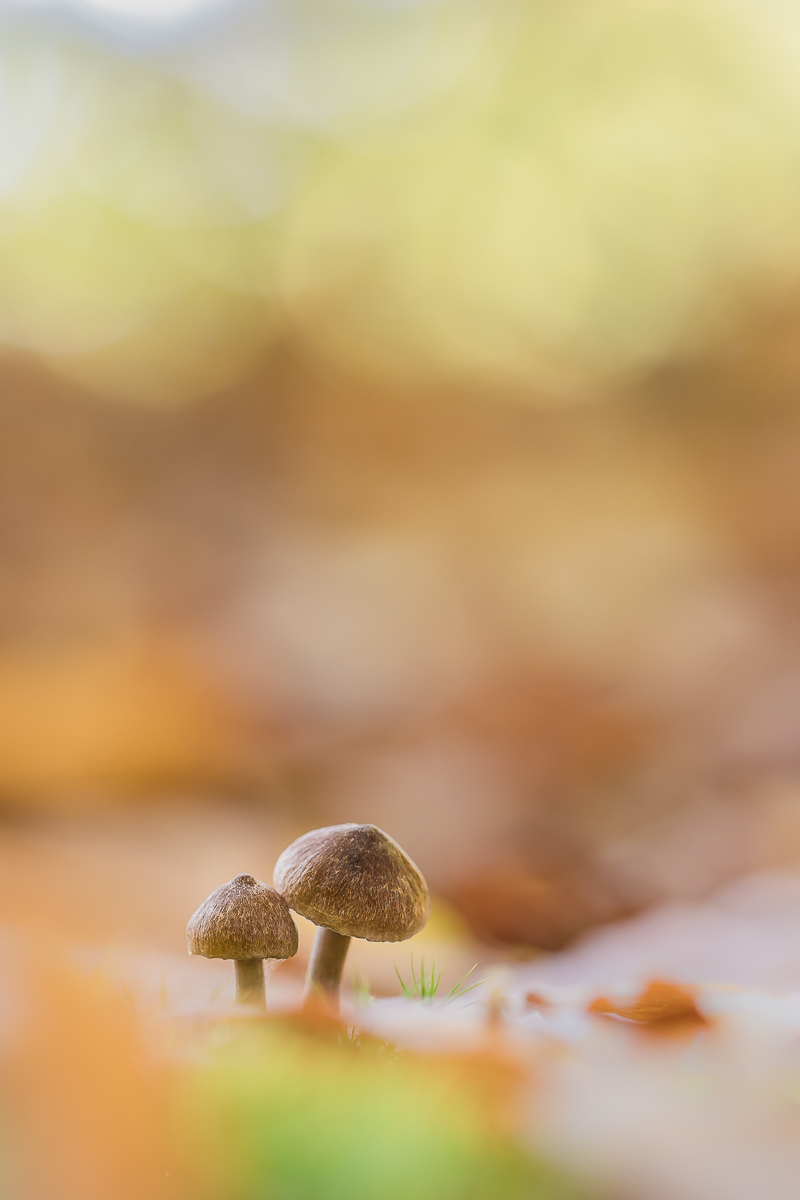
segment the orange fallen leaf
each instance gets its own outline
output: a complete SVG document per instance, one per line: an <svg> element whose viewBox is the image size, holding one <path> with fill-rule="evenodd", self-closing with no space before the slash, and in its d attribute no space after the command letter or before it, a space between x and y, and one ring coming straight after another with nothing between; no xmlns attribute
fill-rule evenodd
<svg viewBox="0 0 800 1200"><path fill-rule="evenodd" d="M601 996L594 1000L589 1006L588 1012L622 1017L643 1024L659 1026L703 1026L708 1023L695 1005L693 993L690 989L662 980L652 980L632 1004L625 1005Z"/></svg>
<svg viewBox="0 0 800 1200"><path fill-rule="evenodd" d="M550 1001L539 993L534 991L526 993L525 1000L525 1008L542 1009L551 1007Z"/></svg>

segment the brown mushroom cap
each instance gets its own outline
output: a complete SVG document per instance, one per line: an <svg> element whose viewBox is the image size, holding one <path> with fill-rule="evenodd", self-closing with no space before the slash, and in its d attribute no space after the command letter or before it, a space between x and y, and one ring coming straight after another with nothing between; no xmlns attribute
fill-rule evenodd
<svg viewBox="0 0 800 1200"><path fill-rule="evenodd" d="M286 902L278 892L247 874L242 874L218 888L202 903L189 920L186 931L190 954L212 958L235 959L286 959L296 954L298 947L298 933Z"/></svg>
<svg viewBox="0 0 800 1200"><path fill-rule="evenodd" d="M405 940L421 930L429 915L430 903L427 885L418 868L391 837L373 825L343 824L311 831L294 841L279 857L274 872L274 883L292 909L313 922L343 935L373 941L395 942Z"/></svg>

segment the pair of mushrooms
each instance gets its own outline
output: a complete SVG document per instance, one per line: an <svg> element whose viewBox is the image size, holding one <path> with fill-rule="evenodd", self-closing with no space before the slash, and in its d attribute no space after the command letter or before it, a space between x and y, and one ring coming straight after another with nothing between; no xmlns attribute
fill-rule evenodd
<svg viewBox="0 0 800 1200"><path fill-rule="evenodd" d="M430 905L427 884L417 867L394 840L374 825L343 824L312 831L295 840L279 857L274 872L275 889L244 873L216 889L193 914L187 925L189 954L235 960L237 1001L265 1008L264 960L287 959L298 951L298 936L290 908L318 925L308 969L306 996L323 995L332 1009L337 1010L342 972L351 937L388 942L403 941L420 931L428 918Z"/></svg>

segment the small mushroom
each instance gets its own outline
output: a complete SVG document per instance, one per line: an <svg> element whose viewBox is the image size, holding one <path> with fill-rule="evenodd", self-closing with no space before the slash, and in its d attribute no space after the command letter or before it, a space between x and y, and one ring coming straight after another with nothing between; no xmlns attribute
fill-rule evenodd
<svg viewBox="0 0 800 1200"><path fill-rule="evenodd" d="M286 902L278 892L248 874L241 874L219 887L202 903L189 920L186 928L189 954L235 960L236 980L236 999L240 1003L266 1008L263 959L286 959L296 954L298 947L298 933Z"/></svg>
<svg viewBox="0 0 800 1200"><path fill-rule="evenodd" d="M314 830L298 838L281 854L275 866L274 883L292 909L318 925L307 974L306 996L324 992L332 1009L338 1009L341 977L351 937L372 941L391 942L404 941L423 929L431 909L427 885L418 868L393 839L374 825L344 824Z"/></svg>

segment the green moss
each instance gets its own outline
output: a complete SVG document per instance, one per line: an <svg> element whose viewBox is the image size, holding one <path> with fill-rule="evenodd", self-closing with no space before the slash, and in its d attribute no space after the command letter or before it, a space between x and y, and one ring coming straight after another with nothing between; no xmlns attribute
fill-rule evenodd
<svg viewBox="0 0 800 1200"><path fill-rule="evenodd" d="M276 1025L218 1051L213 1062L192 1072L182 1098L183 1137L193 1146L198 1177L211 1200L408 1200L428 1197L451 1200L572 1200L577 1191L570 1183L521 1152L510 1139L491 1131L476 1094L432 1059L424 1060L366 1050L359 1043L333 1044L298 1034Z"/></svg>

